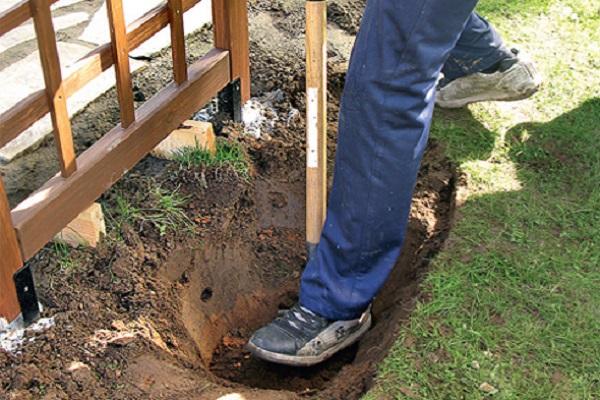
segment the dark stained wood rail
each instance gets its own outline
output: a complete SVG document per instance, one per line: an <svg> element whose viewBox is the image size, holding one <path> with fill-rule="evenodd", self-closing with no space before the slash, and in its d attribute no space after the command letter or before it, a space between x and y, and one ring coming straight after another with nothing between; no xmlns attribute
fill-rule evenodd
<svg viewBox="0 0 600 400"><path fill-rule="evenodd" d="M36 92L0 116L0 148L48 113L51 114L61 171L11 211L0 176L0 317L12 321L20 312L13 275L63 228L107 190L169 134L234 80L240 80L241 96L244 101L250 97L247 6L245 0L213 0L214 48L198 61L188 66L186 60L183 14L201 0L170 0L156 7L126 27L123 15L122 2L136 0L106 0L112 41L98 47L80 60L75 67L75 71L63 81L49 6L58 0L28 0L18 4L0 14L0 36L29 19L34 19L46 89ZM78 157L74 154L71 127L66 106L66 99L82 88L94 78L114 65L116 73L116 83L121 112L121 124L115 127ZM174 81L146 102L135 112L134 108L128 52L139 46L167 25L171 27Z"/></svg>

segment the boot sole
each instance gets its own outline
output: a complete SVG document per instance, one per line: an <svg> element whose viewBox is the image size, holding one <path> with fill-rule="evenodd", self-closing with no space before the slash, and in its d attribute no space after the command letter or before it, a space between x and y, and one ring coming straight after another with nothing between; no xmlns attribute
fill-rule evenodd
<svg viewBox="0 0 600 400"><path fill-rule="evenodd" d="M318 356L297 356L272 352L260 348L249 342L247 345L247 349L256 357L263 360L284 365L302 367L307 367L315 365L325 361L336 353L350 346L358 341L369 329L372 323L372 317L370 313L366 322L355 332L350 335L342 342L328 349Z"/></svg>

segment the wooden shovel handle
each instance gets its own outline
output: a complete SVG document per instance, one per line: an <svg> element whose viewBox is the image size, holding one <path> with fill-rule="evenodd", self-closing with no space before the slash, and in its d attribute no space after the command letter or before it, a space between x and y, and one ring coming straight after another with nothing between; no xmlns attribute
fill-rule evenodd
<svg viewBox="0 0 600 400"><path fill-rule="evenodd" d="M326 132L327 122L327 71L327 9L325 0L310 1L306 2L306 128L306 151L307 155L306 184L306 239L310 258L313 254L321 234L326 214L327 190L327 136Z"/></svg>

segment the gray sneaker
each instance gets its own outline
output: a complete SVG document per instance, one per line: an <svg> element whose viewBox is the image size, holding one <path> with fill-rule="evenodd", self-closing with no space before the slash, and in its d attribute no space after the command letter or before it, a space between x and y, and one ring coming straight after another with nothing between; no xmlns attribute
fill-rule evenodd
<svg viewBox="0 0 600 400"><path fill-rule="evenodd" d="M311 366L324 361L339 351L355 343L370 327L372 321L370 307L359 319L344 321L330 321L296 304L291 309L280 312L279 317L269 324L255 332L248 342L247 347L250 352L258 358L280 364L295 366Z"/></svg>
<svg viewBox="0 0 600 400"><path fill-rule="evenodd" d="M471 103L486 101L511 101L525 99L536 93L541 84L542 80L531 61L515 57L507 59L499 64L498 69L493 72L480 72L456 79L440 86L436 92L436 104L443 108L459 108Z"/></svg>

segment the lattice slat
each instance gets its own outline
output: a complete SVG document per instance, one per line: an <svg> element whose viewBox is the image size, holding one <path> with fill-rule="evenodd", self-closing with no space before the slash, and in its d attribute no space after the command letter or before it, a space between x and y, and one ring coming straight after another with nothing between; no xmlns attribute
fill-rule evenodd
<svg viewBox="0 0 600 400"><path fill-rule="evenodd" d="M183 19L183 7L182 0L169 0L169 14L171 33L171 39L173 63L174 79L176 83L181 84L187 80L187 70L186 55Z"/></svg>
<svg viewBox="0 0 600 400"><path fill-rule="evenodd" d="M111 36L113 59L115 63L115 67L118 98L120 107L121 123L122 127L126 128L132 124L135 120L134 101L132 88L130 66L128 53L129 49L126 32L126 27L122 4L122 0L107 0L107 6Z"/></svg>
<svg viewBox="0 0 600 400"><path fill-rule="evenodd" d="M66 97L63 86L55 33L52 21L49 2L45 0L30 0L30 6L35 28L39 51L45 82L47 99L52 121L61 170L63 177L68 177L76 171L76 158L73 145L72 131L66 104Z"/></svg>
<svg viewBox="0 0 600 400"><path fill-rule="evenodd" d="M44 91L33 94L1 115L0 116L0 147L3 146L49 112L46 102ZM104 71L113 66L112 46L110 42L95 49L73 66L74 72L64 80L63 85L68 98ZM169 21L169 14L167 5L159 5L142 16L129 25L127 36L130 51L138 47L155 34L168 25ZM201 0L182 0L184 13L195 5Z"/></svg>

